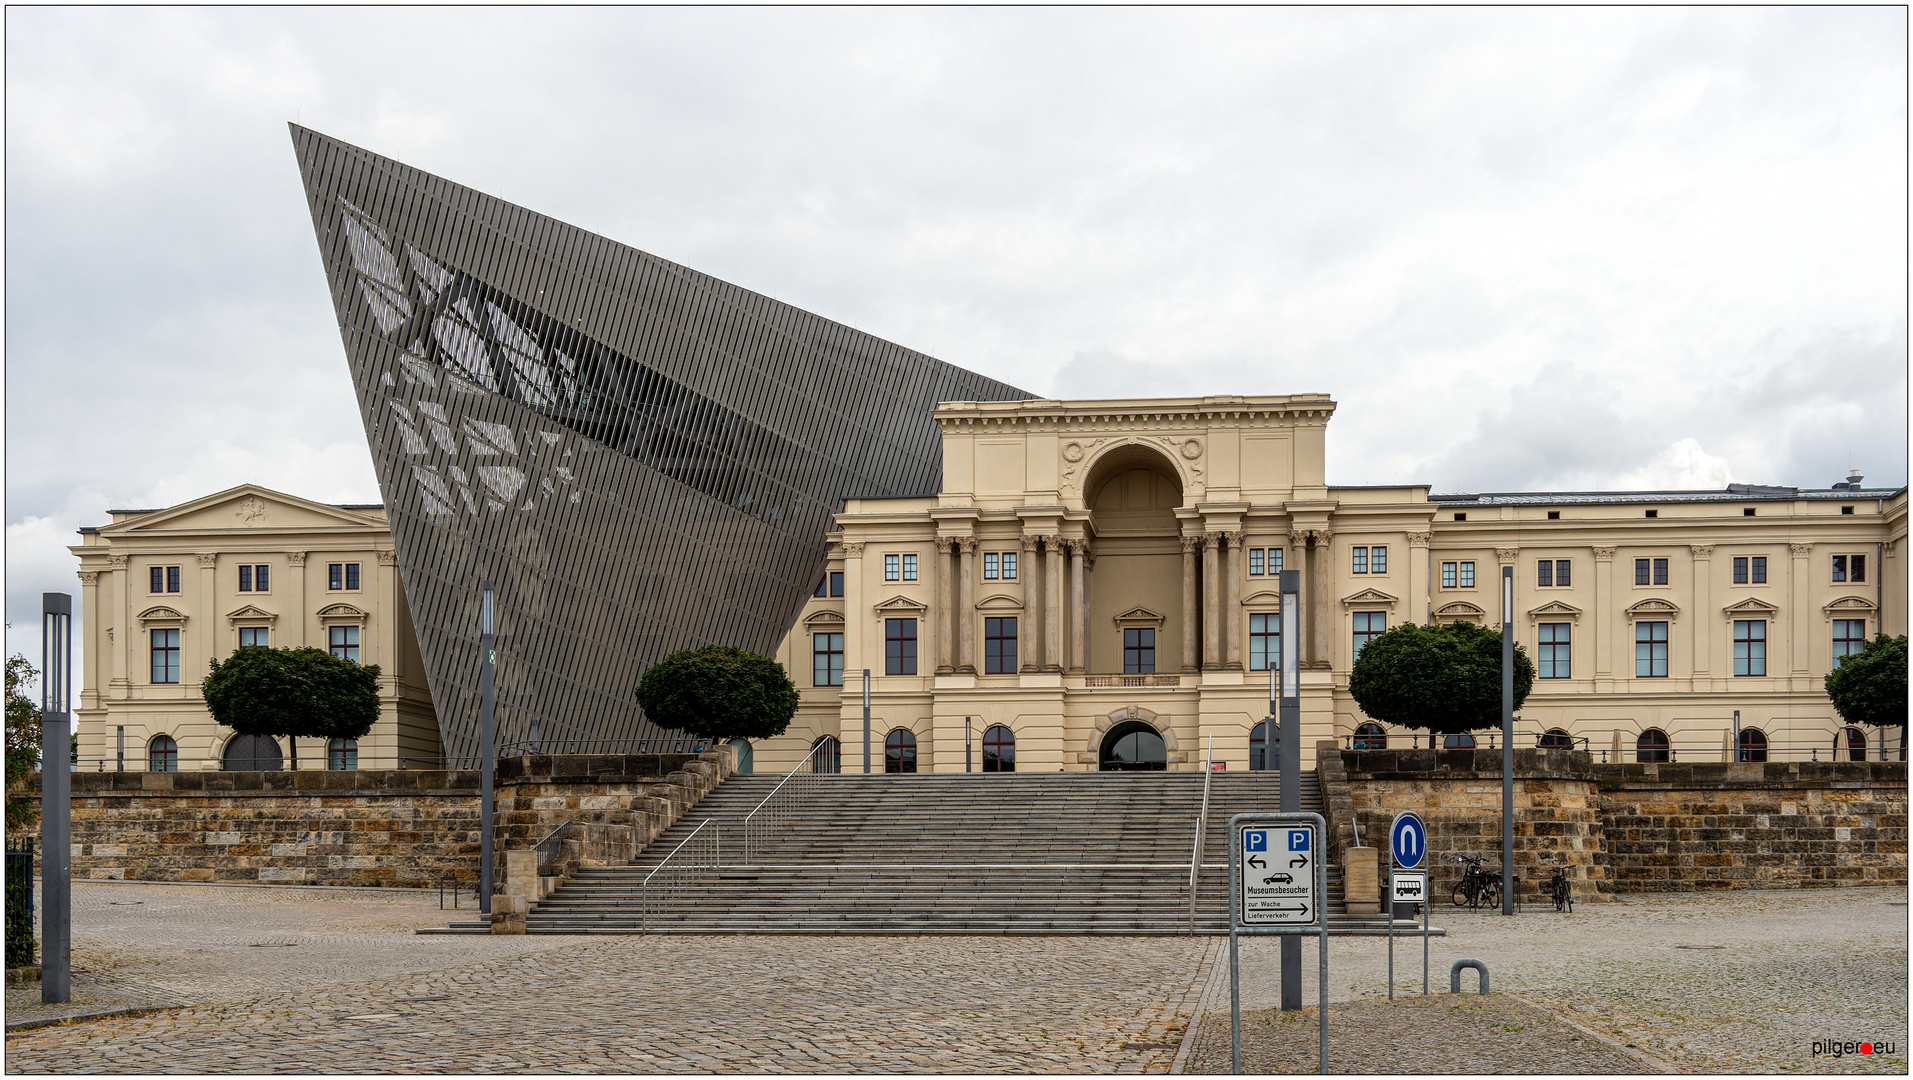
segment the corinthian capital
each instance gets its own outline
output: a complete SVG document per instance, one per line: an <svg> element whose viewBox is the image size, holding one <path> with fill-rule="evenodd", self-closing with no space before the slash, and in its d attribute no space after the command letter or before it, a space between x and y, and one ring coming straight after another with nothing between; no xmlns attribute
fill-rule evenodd
<svg viewBox="0 0 1913 1080"><path fill-rule="evenodd" d="M1596 562L1612 562L1618 549L1616 546L1596 546L1592 548L1593 557Z"/></svg>
<svg viewBox="0 0 1913 1080"><path fill-rule="evenodd" d="M1224 535L1230 548L1235 549L1239 549L1244 546L1245 534L1242 530L1226 531Z"/></svg>
<svg viewBox="0 0 1913 1080"><path fill-rule="evenodd" d="M1184 554L1193 554L1198 552L1202 545L1201 537L1184 534L1179 537L1181 548Z"/></svg>
<svg viewBox="0 0 1913 1080"><path fill-rule="evenodd" d="M1219 532L1205 532L1202 537L1202 545L1205 550L1212 551L1218 549L1223 539L1223 534Z"/></svg>
<svg viewBox="0 0 1913 1080"><path fill-rule="evenodd" d="M976 537L970 536L964 536L955 538L958 550L962 554L974 554L978 546Z"/></svg>
<svg viewBox="0 0 1913 1080"><path fill-rule="evenodd" d="M842 541L840 545L843 555L847 558L860 558L864 552L865 542L849 541Z"/></svg>
<svg viewBox="0 0 1913 1080"><path fill-rule="evenodd" d="M1430 545L1432 537L1430 532L1423 531L1421 532L1407 532L1406 537L1409 544L1412 548L1426 548Z"/></svg>

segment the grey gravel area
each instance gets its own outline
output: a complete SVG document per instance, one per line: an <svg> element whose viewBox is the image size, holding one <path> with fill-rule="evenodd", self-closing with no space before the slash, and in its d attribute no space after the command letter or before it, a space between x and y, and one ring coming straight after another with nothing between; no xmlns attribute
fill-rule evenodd
<svg viewBox="0 0 1913 1080"><path fill-rule="evenodd" d="M1490 967L1493 988L1580 1026L1673 1072L1908 1072L1908 891L1903 888L1630 895L1617 903L1579 904L1572 913L1527 909L1515 917L1436 907L1433 922L1450 933L1431 942L1431 988L1444 997L1451 964L1462 957L1480 959ZM1331 1050L1339 1005L1386 1000L1386 939L1333 937L1330 941ZM1279 1003L1276 941L1266 938L1243 942L1242 1001L1252 1011ZM1458 1045L1493 1036L1460 1023L1448 1037L1449 1047L1387 1066L1389 1072L1481 1072L1453 1065ZM1421 996L1420 938L1396 940L1397 1002ZM1229 998L1225 981L1210 1006L1190 1062L1212 1060L1207 1048L1219 1029L1226 1062ZM1870 1041L1893 1045L1893 1055L1814 1055L1813 1043ZM1304 1005L1316 1002L1316 948L1312 939L1303 943ZM1559 1072L1566 1067L1535 1059L1516 1071ZM1462 982L1472 996L1476 977L1467 971ZM1506 1040L1515 1054L1526 1052L1522 1040Z"/></svg>

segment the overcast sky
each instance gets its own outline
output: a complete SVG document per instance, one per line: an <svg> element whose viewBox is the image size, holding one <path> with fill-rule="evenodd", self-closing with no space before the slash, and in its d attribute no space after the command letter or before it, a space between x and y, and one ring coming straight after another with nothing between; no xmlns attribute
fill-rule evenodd
<svg viewBox="0 0 1913 1080"><path fill-rule="evenodd" d="M67 545L111 507L162 507L249 481L323 501L379 501L285 124L290 120L1026 389L1053 397L1328 392L1340 403L1328 433L1330 483L1430 483L1439 491L1717 487L1731 481L1827 487L1856 465L1873 485L1907 481L1907 19L1904 9L1037 10L11 9L6 11L6 540L8 647L36 657L39 592L78 590Z"/></svg>

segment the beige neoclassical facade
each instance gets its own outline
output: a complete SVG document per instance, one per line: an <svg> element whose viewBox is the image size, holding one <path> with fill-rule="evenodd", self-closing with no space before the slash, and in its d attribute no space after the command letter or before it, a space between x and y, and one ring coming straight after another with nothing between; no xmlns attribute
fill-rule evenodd
<svg viewBox="0 0 1913 1080"><path fill-rule="evenodd" d="M844 770L863 768L863 670L870 670L872 767L881 771L893 732L920 771L980 770L1012 746L1017 771L1090 770L1154 738L1168 769L1199 769L1209 751L1230 770L1251 767L1255 726L1268 712L1268 662L1279 654L1279 570L1299 570L1305 764L1318 738L1385 738L1399 747L1412 733L1370 728L1346 688L1358 645L1402 621L1499 623L1502 568L1513 568L1517 635L1541 674L1519 717L1520 738L1563 737L1631 760L1644 739L1663 738L1678 760L1723 759L1735 718L1776 758L1853 752L1821 685L1838 656L1877 632L1906 633L1906 489L1735 487L1717 491L1431 495L1426 486L1333 486L1326 483L1325 434L1336 405L1324 394L1143 400L944 403L935 413L943 444L942 490L901 498L850 498L836 519L823 579L776 652L800 689L801 706L787 734L752 747L756 772L790 769L822 739L838 739ZM228 744L196 693L209 661L247 642L356 649L355 658L382 666L383 715L357 752L362 769L439 754L436 720L381 507L324 505L248 485L164 510L112 511L113 523L83 532L79 556L86 641L80 714L82 768L116 768L122 726L128 768L145 768L156 735L175 740L180 768L219 768ZM302 768L327 767L323 746L301 747Z"/></svg>
<svg viewBox="0 0 1913 1080"><path fill-rule="evenodd" d="M109 511L111 524L81 530L81 543L69 549L78 557L84 644L77 716L81 770L118 769L146 770L159 749L170 768L219 769L229 747L231 731L214 723L198 691L212 659L223 659L243 644L318 647L380 668L381 717L350 755L330 762L324 741L300 740L299 767L313 770L348 761L360 768L395 768L401 756L428 758L439 754L432 701L400 583L384 512L378 505L327 505L249 484L169 508ZM282 739L277 744L289 761L292 748Z"/></svg>
<svg viewBox="0 0 1913 1080"><path fill-rule="evenodd" d="M843 769L863 768L863 670L870 670L872 768L884 769L886 738L912 746L919 771L981 769L985 732L1013 738L1017 770L1100 769L1116 728L1143 723L1161 738L1168 768L1199 769L1209 751L1230 770L1251 766L1251 735L1268 710L1268 659L1277 655L1278 569L1300 570L1304 756L1319 738L1355 736L1366 722L1346 688L1358 644L1400 621L1499 623L1501 568L1513 567L1518 638L1544 670L1516 725L1526 739L1549 732L1629 755L1658 731L1679 755L1723 754L1735 713L1775 754L1828 755L1843 731L1820 683L1839 653L1874 632L1904 633L1906 491L1734 487L1725 491L1431 496L1427 487L1337 487L1325 483L1325 431L1336 406L1324 394L1127 401L947 403L936 412L944 447L944 489L915 498L851 499L838 519L824 581L778 652L804 699L790 732L755 748L757 770L789 768L823 737L840 739ZM1409 733L1381 730L1397 746Z"/></svg>

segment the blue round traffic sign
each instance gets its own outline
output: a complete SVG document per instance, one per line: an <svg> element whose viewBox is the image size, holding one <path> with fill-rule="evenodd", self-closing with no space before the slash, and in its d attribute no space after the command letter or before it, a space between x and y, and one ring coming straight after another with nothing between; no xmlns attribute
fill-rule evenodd
<svg viewBox="0 0 1913 1080"><path fill-rule="evenodd" d="M1389 831L1389 843L1394 862L1402 868L1413 868L1422 865L1427 851L1427 837L1425 825L1416 813L1404 810L1394 818Z"/></svg>

